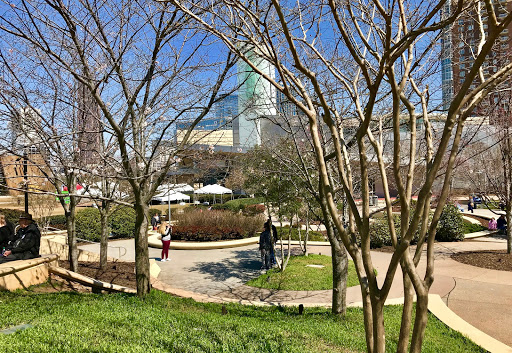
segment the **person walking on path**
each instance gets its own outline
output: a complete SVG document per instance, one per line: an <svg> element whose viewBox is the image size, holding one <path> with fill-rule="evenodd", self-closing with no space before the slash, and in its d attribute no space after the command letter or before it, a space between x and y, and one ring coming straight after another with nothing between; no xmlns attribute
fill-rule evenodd
<svg viewBox="0 0 512 353"><path fill-rule="evenodd" d="M9 262L7 261L23 260L35 258L39 256L40 242L40 232L36 224L33 222L31 214L25 213L21 213L19 220L20 227L16 233L15 240L8 245L5 252L0 257L0 263Z"/></svg>
<svg viewBox="0 0 512 353"><path fill-rule="evenodd" d="M164 222L160 225L159 232L161 235L162 247L161 258L161 262L170 261L168 254L171 241L171 235L172 231L171 226L166 222Z"/></svg>
<svg viewBox="0 0 512 353"><path fill-rule="evenodd" d="M7 220L3 214L0 214L0 250L5 249L9 244L11 242L14 240L14 227L12 223Z"/></svg>
<svg viewBox="0 0 512 353"><path fill-rule="evenodd" d="M468 212L474 213L474 205L472 201L469 201L468 204Z"/></svg>
<svg viewBox="0 0 512 353"><path fill-rule="evenodd" d="M160 218L158 213L157 213L152 217L151 222L152 226L154 231L156 231L158 227L161 223Z"/></svg>
<svg viewBox="0 0 512 353"><path fill-rule="evenodd" d="M259 245L259 249L261 254L261 258L262 264L261 269L269 270L271 267L271 250L273 246L272 242L272 238L270 230L270 226L268 222L264 222L264 231L260 235Z"/></svg>

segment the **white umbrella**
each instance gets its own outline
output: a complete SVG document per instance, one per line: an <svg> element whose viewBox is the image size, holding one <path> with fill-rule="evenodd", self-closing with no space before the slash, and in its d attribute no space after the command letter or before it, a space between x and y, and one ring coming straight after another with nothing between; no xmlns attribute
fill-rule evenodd
<svg viewBox="0 0 512 353"><path fill-rule="evenodd" d="M170 194L164 193L159 194L154 196L152 199L154 201L164 202L190 200L190 196L184 194L179 192L171 192Z"/></svg>
<svg viewBox="0 0 512 353"><path fill-rule="evenodd" d="M221 203L222 201L222 195L225 194L232 194L232 190L217 184L210 184L212 185L207 185L202 188L195 190L194 193L199 194L213 194L214 196L214 200L215 202L215 197L216 193L221 195Z"/></svg>

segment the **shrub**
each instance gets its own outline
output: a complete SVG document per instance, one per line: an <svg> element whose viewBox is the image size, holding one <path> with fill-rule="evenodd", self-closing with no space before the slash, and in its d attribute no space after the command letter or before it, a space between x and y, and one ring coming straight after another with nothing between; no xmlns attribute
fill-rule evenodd
<svg viewBox="0 0 512 353"><path fill-rule="evenodd" d="M80 210L76 213L75 222L76 232L77 238L83 239L96 242L100 240L101 233L100 214L98 209L90 207Z"/></svg>
<svg viewBox="0 0 512 353"><path fill-rule="evenodd" d="M172 238L175 240L202 241L212 241L236 239L240 239L244 238L243 229L239 227L240 228L201 226L197 226L190 225L186 226L173 226Z"/></svg>
<svg viewBox="0 0 512 353"><path fill-rule="evenodd" d="M260 204L255 204L253 205L249 205L244 208L242 212L245 216L255 216L259 214L263 214L265 211L265 206Z"/></svg>
<svg viewBox="0 0 512 353"><path fill-rule="evenodd" d="M66 228L66 216L64 215L54 215L48 217L49 225L51 227L56 228L61 230L65 230Z"/></svg>
<svg viewBox="0 0 512 353"><path fill-rule="evenodd" d="M18 223L19 219L19 217L23 212L22 210L8 209L0 209L0 213L4 215L6 219L15 225Z"/></svg>
<svg viewBox="0 0 512 353"><path fill-rule="evenodd" d="M476 224L465 221L463 221L463 233L466 234L487 230L487 228L479 224Z"/></svg>
<svg viewBox="0 0 512 353"><path fill-rule="evenodd" d="M251 217L233 213L228 211L214 210L205 210L200 209L196 210L190 210L182 214L178 214L175 218L177 223L173 230L173 239L208 241L206 240L236 239L254 236L262 230L265 219L262 215Z"/></svg>
<svg viewBox="0 0 512 353"><path fill-rule="evenodd" d="M461 241L464 239L463 224L463 219L461 213L458 211L457 207L452 204L448 204L444 206L444 207L440 217L436 232L436 241Z"/></svg>
<svg viewBox="0 0 512 353"><path fill-rule="evenodd" d="M134 237L135 229L135 225L136 213L134 209L130 207L120 207L111 215L110 220L111 236L117 238L129 238Z"/></svg>

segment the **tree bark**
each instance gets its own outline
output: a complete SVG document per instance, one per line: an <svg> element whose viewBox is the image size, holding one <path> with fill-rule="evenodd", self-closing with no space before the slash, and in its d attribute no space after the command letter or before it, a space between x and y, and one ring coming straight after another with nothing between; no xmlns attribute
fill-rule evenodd
<svg viewBox="0 0 512 353"><path fill-rule="evenodd" d="M404 296L404 303L402 311L401 324L399 338L397 348L397 353L406 353L408 349L411 326L412 318L412 310L414 302L414 294L412 284L406 272L402 271L403 276Z"/></svg>
<svg viewBox="0 0 512 353"><path fill-rule="evenodd" d="M421 294L417 293L417 301L416 305L415 322L411 342L410 353L420 353L421 351L423 340L428 318L428 292L426 292Z"/></svg>
<svg viewBox="0 0 512 353"><path fill-rule="evenodd" d="M346 295L347 287L348 265L348 256L344 247L342 243L341 246L331 247L332 253L333 280L332 303L332 314L343 316L346 312Z"/></svg>
<svg viewBox="0 0 512 353"><path fill-rule="evenodd" d="M77 273L78 267L78 252L76 235L75 218L75 214L76 212L74 207L70 207L68 211L65 212L66 218L66 225L68 240L68 257L70 265L70 270Z"/></svg>
<svg viewBox="0 0 512 353"><path fill-rule="evenodd" d="M149 213L149 207L145 205L136 205L135 208L136 213L135 234L135 264L136 272L137 294L140 298L144 298L150 292L151 286L150 279L149 260L148 241L147 237Z"/></svg>
<svg viewBox="0 0 512 353"><path fill-rule="evenodd" d="M100 210L101 237L100 238L100 269L104 270L107 266L108 243L109 230L108 223L108 212L105 210Z"/></svg>

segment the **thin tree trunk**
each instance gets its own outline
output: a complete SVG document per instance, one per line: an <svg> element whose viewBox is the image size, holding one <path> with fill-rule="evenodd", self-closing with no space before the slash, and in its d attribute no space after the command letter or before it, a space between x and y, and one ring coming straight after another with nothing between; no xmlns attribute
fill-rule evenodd
<svg viewBox="0 0 512 353"><path fill-rule="evenodd" d="M101 210L100 213L101 235L100 240L100 269L104 270L107 266L108 243L109 230L108 223L108 214L107 210Z"/></svg>
<svg viewBox="0 0 512 353"><path fill-rule="evenodd" d="M150 280L149 259L148 242L147 238L148 224L149 210L148 206L142 205L136 205L135 209L136 213L135 234L135 262L136 272L137 294L140 298L144 298L150 292L151 286Z"/></svg>
<svg viewBox="0 0 512 353"><path fill-rule="evenodd" d="M346 312L346 295L347 287L348 265L348 256L344 246L340 242L339 246L331 247L332 253L333 280L332 303L332 314L344 316Z"/></svg>
<svg viewBox="0 0 512 353"><path fill-rule="evenodd" d="M66 211L66 224L68 240L68 257L70 264L70 270L77 273L78 267L78 252L76 235L75 218L75 207L70 207L69 211Z"/></svg>
<svg viewBox="0 0 512 353"><path fill-rule="evenodd" d="M385 353L385 334L384 323L383 310L384 304L382 300L378 300L372 303L373 335L373 353Z"/></svg>
<svg viewBox="0 0 512 353"><path fill-rule="evenodd" d="M397 353L406 353L408 349L412 317L412 310L414 302L414 293L413 289L412 284L406 272L402 270L403 277L404 299L404 303L402 311L401 325L398 343L397 349Z"/></svg>
<svg viewBox="0 0 512 353"><path fill-rule="evenodd" d="M420 353L421 351L425 331L427 323L428 315L428 291L423 294L417 294L417 301L416 305L415 322L411 342L410 353Z"/></svg>

